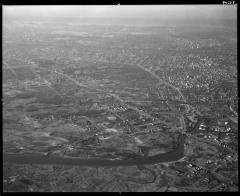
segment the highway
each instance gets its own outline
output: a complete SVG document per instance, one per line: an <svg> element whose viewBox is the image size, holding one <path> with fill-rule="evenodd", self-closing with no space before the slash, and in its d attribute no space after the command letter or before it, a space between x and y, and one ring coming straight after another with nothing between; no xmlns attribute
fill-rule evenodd
<svg viewBox="0 0 240 196"><path fill-rule="evenodd" d="M142 116L142 115L147 117L149 118L153 118L152 116L145 112L133 106L131 106L125 103L125 101L121 99L118 95L104 91L105 90L101 90L89 87L89 86L83 84L76 80L72 78L66 74L56 71L54 71L54 72L67 78L73 82L77 85L81 87L82 87L96 91L102 93L107 94L113 97L124 105L128 108L132 109L137 112Z"/></svg>

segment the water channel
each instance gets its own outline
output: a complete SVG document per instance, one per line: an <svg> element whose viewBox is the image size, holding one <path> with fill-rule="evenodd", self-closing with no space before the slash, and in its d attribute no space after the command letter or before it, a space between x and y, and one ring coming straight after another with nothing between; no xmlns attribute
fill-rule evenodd
<svg viewBox="0 0 240 196"><path fill-rule="evenodd" d="M183 134L178 135L178 144L176 148L171 151L164 153L159 154L152 156L145 156L132 159L113 160L103 159L87 159L73 158L59 157L39 155L33 155L15 154L11 154L3 153L3 162L7 163L22 164L56 164L67 165L90 166L98 167L113 166L125 166L142 165L157 164L155 163L170 162L177 161L182 158L184 157L184 149L185 137L187 137Z"/></svg>

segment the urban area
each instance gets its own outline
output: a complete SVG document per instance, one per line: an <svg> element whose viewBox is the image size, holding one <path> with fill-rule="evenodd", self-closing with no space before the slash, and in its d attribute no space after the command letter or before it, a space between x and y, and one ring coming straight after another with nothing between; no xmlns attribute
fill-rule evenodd
<svg viewBox="0 0 240 196"><path fill-rule="evenodd" d="M200 192L238 191L238 106L237 83L237 29L228 26L180 25L162 25L158 26L142 25L86 24L75 21L40 20L36 21L26 19L22 21L10 19L3 23L3 86L3 191L8 192L123 192ZM101 160L91 165L71 165L57 164L58 157L67 160L81 159L85 161L92 160ZM42 164L32 163L31 156L46 157L46 160L54 160L52 164ZM24 165L17 162L20 156L26 156ZM147 161L160 155L160 163ZM101 166L100 161L119 164ZM4 162L5 155L7 160L13 156L16 162ZM127 164L136 160L136 164ZM175 151L182 146L183 150Z"/></svg>

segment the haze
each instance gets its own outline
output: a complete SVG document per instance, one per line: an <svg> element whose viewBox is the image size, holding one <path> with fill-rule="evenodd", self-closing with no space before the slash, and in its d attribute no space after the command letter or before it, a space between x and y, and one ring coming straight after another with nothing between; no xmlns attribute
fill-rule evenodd
<svg viewBox="0 0 240 196"><path fill-rule="evenodd" d="M3 6L3 15L11 17L62 17L69 18L73 17L82 18L91 18L95 17L100 18L126 18L163 19L190 19L236 19L237 13L237 6L233 5L168 5L135 5L123 6L125 5L117 6L107 6L96 5L92 6Z"/></svg>

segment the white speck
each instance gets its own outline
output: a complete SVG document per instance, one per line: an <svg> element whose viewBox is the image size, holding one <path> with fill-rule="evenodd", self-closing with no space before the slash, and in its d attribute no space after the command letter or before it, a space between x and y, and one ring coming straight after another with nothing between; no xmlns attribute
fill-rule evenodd
<svg viewBox="0 0 240 196"><path fill-rule="evenodd" d="M107 132L113 132L117 133L119 131L113 128L108 128L104 130Z"/></svg>
<svg viewBox="0 0 240 196"><path fill-rule="evenodd" d="M135 142L139 144L143 144L143 143L139 138L135 137L134 138Z"/></svg>

